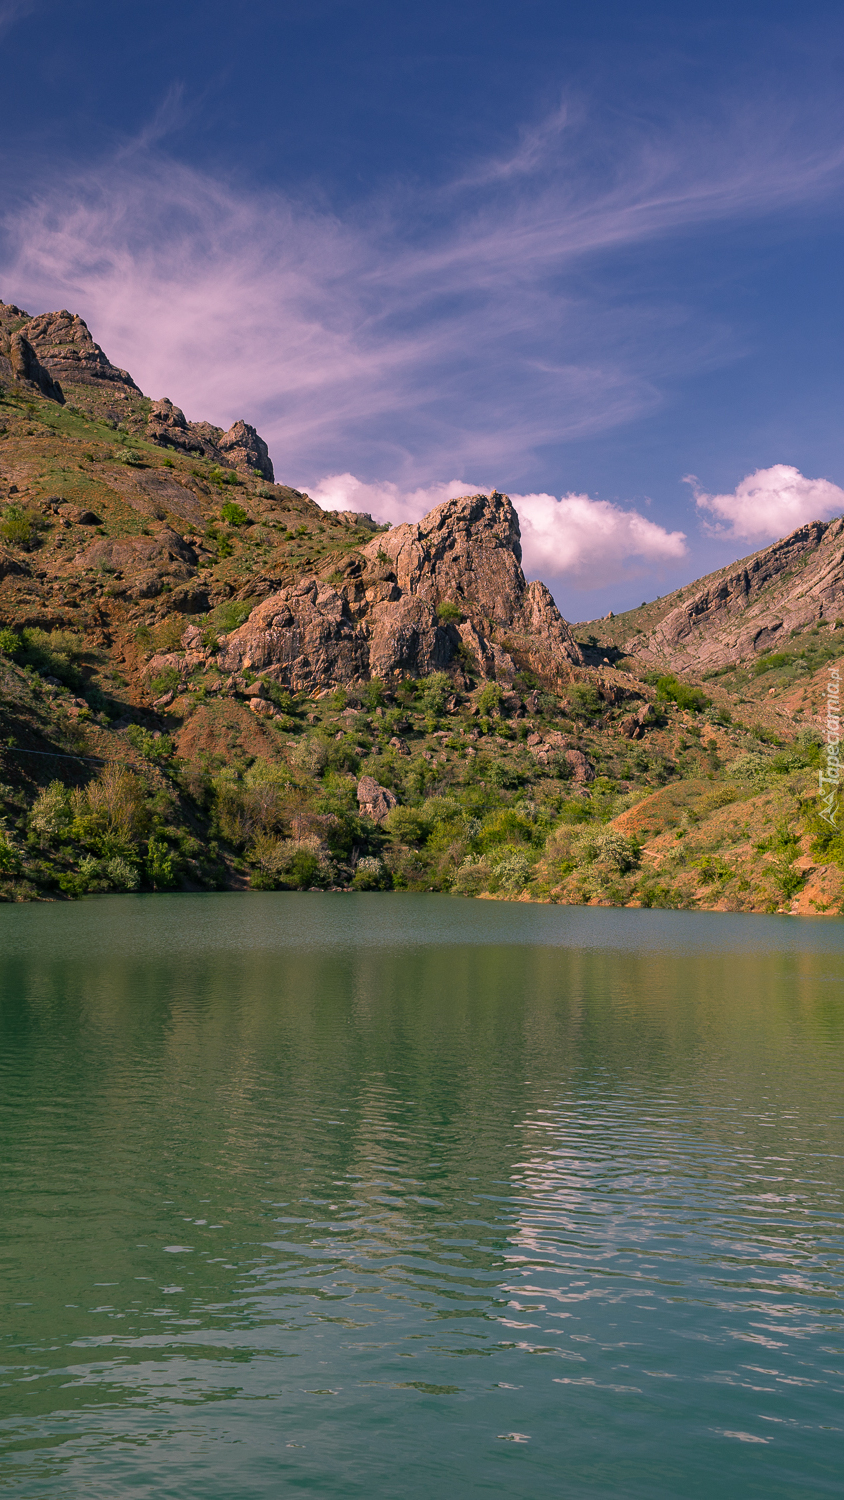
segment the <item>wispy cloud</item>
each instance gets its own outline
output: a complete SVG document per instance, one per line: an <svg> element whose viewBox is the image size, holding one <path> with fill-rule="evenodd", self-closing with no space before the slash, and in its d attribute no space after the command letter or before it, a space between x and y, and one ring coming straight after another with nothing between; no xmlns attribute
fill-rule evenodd
<svg viewBox="0 0 844 1500"><path fill-rule="evenodd" d="M113 360L130 370L149 395L167 394L194 416L223 423L245 415L267 436L279 474L304 478L350 470L413 490L437 473L472 472L504 487L527 479L543 446L607 429L657 408L673 371L709 357L705 339L659 304L606 307L578 271L595 257L710 221L756 213L817 197L840 180L844 158L840 141L789 133L766 116L658 135L652 130L596 145L580 119L573 127L560 109L522 134L514 148L444 185L398 192L339 217L325 209L214 179L152 150L184 106L176 91L135 145L73 180L44 181L26 205L7 211L2 294L35 311L66 305L82 313Z"/></svg>
<svg viewBox="0 0 844 1500"><path fill-rule="evenodd" d="M795 467L779 464L746 476L730 494L709 494L702 490L696 476L686 476L685 482L691 484L698 509L717 518L714 522L704 521L705 528L710 535L758 543L778 539L812 520L823 520L844 512L844 490L829 480L805 478Z"/></svg>
<svg viewBox="0 0 844 1500"><path fill-rule="evenodd" d="M13 26L20 20L30 14L37 8L38 0L0 0L0 39Z"/></svg>
<svg viewBox="0 0 844 1500"><path fill-rule="evenodd" d="M686 537L682 531L669 531L635 510L580 494L569 494L558 498L549 494L537 493L511 496L520 518L524 566L527 577L554 580L570 588L592 590L640 577L644 571L667 564L675 564L687 555ZM477 492L482 487L466 481L456 480L403 491L394 483L365 484L350 473L328 476L310 489L311 497L326 509L349 509L368 512L377 520L395 525L416 520L437 505L454 496Z"/></svg>

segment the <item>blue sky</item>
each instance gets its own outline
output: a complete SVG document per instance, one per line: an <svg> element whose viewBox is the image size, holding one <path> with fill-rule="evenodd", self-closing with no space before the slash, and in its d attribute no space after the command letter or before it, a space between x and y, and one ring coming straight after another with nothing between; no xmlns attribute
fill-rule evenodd
<svg viewBox="0 0 844 1500"><path fill-rule="evenodd" d="M93 0L0 0L4 111L0 223L0 297L36 312L66 305L84 316L112 360L130 369L148 395L170 395L192 418L252 420L269 442L278 475L328 503L369 509L391 521L413 517L456 489L498 486L518 499L528 571L547 580L570 619L649 599L810 519L844 510L841 329L844 156L844 13L837 4L646 5L495 0L458 4L305 3L108 6Z"/></svg>

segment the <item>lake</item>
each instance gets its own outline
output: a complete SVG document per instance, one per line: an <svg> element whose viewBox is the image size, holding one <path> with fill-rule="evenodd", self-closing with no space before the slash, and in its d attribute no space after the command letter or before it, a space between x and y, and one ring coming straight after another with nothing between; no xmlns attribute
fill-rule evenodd
<svg viewBox="0 0 844 1500"><path fill-rule="evenodd" d="M422 895L257 893L103 898L73 904L0 907L1 1491L8 1496L81 1500L261 1500L265 1497L522 1497L526 1500L734 1500L840 1496L844 1463L844 922L819 919L531 906Z"/></svg>

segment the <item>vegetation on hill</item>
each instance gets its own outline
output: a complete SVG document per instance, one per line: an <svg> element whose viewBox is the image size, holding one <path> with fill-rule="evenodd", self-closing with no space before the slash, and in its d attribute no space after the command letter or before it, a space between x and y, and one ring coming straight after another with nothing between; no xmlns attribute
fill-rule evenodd
<svg viewBox="0 0 844 1500"><path fill-rule="evenodd" d="M553 680L524 666L496 682L464 641L445 669L295 692L274 670L225 668L223 645L263 601L307 576L334 590L359 576L389 590L386 552L368 563L363 551L378 530L368 518L325 512L292 487L150 438L150 403L135 387L66 381L64 405L11 383L0 399L0 896L7 900L58 899L98 892L228 888L445 890L468 896L731 910L839 912L844 898L844 840L819 815L817 799L826 675L844 653L844 628L838 618L811 621L781 644L705 674L623 653L647 632L647 612L575 627L585 665L571 664ZM442 629L459 630L466 606L445 598L435 612ZM369 777L385 795L377 808L360 790Z"/></svg>

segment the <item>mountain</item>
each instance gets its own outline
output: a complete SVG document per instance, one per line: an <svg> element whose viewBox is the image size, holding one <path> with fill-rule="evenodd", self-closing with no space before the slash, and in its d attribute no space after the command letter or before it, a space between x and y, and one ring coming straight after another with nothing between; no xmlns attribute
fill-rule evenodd
<svg viewBox="0 0 844 1500"><path fill-rule="evenodd" d="M543 584L524 579L516 509L500 492L451 497L416 524L387 529L356 513L324 511L294 486L276 483L266 443L245 419L227 429L189 418L167 398L151 399L101 350L82 319L66 311L35 316L0 302L0 892L8 899L53 899L95 891L183 887L431 888L494 897L755 910L839 910L844 899L842 839L821 817L819 716L844 643L843 522L816 523L734 565L638 610L570 627Z"/></svg>
<svg viewBox="0 0 844 1500"><path fill-rule="evenodd" d="M709 673L783 649L790 640L817 625L835 626L844 620L844 520L838 518L828 523L816 521L795 530L791 535L660 600L645 616L636 610L616 618L611 630L604 629L604 639L642 660L675 671Z"/></svg>

